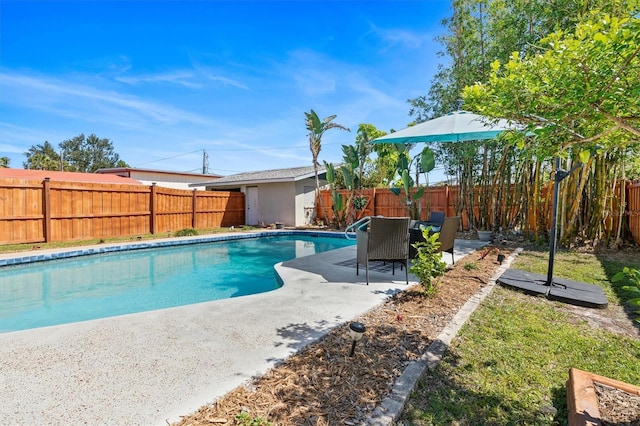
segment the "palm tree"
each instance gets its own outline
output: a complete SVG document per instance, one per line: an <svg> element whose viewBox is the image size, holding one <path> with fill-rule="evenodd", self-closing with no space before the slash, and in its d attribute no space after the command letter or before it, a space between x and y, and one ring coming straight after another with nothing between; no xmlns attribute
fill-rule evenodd
<svg viewBox="0 0 640 426"><path fill-rule="evenodd" d="M335 128L343 130L350 131L350 129L337 123L331 122L338 116L332 115L320 120L313 108L309 113L305 112L306 119L305 120L306 127L309 132L309 142L315 174L316 186L316 198L319 198L325 219L329 217L323 200L320 196L320 184L318 174L319 165L318 158L321 148L321 139L324 133L328 130Z"/></svg>
<svg viewBox="0 0 640 426"><path fill-rule="evenodd" d="M9 167L10 159L11 158L5 157L0 157L0 168L7 168Z"/></svg>

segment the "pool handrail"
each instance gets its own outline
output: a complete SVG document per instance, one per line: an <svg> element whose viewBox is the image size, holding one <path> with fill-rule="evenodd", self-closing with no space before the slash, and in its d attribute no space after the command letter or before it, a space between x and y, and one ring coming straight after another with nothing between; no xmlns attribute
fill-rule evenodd
<svg viewBox="0 0 640 426"><path fill-rule="evenodd" d="M355 222L351 224L346 227L344 232L345 238L350 239L355 239L355 230L361 226L366 225L368 225L371 219L371 216L364 216ZM349 234L349 230L354 230L350 233ZM381 216L375 216L378 217L383 217Z"/></svg>

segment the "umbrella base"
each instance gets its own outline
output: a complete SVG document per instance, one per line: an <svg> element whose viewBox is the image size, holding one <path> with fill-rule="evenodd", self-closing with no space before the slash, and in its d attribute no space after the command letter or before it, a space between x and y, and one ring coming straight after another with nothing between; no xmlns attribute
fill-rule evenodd
<svg viewBox="0 0 640 426"><path fill-rule="evenodd" d="M605 309L608 304L606 297L602 289L598 286L590 284L554 277L551 284L547 284L547 276L536 274L514 269L508 269L496 281L504 286L520 290L531 295L545 295L548 299L559 301L565 303L584 307Z"/></svg>

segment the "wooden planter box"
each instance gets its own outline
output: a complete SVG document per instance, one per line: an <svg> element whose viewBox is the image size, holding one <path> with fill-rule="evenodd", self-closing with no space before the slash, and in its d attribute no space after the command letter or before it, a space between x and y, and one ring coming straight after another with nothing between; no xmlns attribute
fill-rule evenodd
<svg viewBox="0 0 640 426"><path fill-rule="evenodd" d="M640 395L640 387L577 369L571 368L569 374L569 379L567 382L567 398L569 414L568 421L568 426L596 426L601 425L601 417L596 392L594 388L594 382L626 392L633 395Z"/></svg>

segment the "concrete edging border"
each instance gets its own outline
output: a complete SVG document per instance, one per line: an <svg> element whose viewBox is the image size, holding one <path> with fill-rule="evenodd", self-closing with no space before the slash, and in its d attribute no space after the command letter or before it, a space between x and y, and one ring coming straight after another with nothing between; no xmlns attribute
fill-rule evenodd
<svg viewBox="0 0 640 426"><path fill-rule="evenodd" d="M398 420L411 394L415 389L419 380L427 369L431 370L435 369L443 357L452 340L456 336L460 329L480 304L491 292L495 286L497 280L524 249L517 248L496 271L493 276L489 279L488 284L475 294L471 296L454 317L437 337L429 346L419 360L411 362L405 369L402 375L395 381L391 393L376 407L367 423L370 426L384 426L389 425Z"/></svg>

